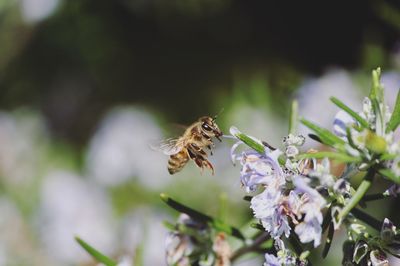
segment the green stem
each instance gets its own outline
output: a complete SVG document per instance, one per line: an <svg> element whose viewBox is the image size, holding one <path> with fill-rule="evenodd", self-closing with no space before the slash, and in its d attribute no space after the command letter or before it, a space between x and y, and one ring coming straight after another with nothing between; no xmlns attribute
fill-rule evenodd
<svg viewBox="0 0 400 266"><path fill-rule="evenodd" d="M231 256L230 260L233 262L240 257L245 254L256 251L259 247L262 244L269 239L270 239L269 233L267 232L263 232L249 245L248 246L244 246L235 251Z"/></svg>
<svg viewBox="0 0 400 266"><path fill-rule="evenodd" d="M375 194L365 195L363 199L361 200L364 202L379 200L384 199L389 197L390 196L383 193L377 193L379 194Z"/></svg>
<svg viewBox="0 0 400 266"><path fill-rule="evenodd" d="M366 213L356 208L354 208L351 212L356 218L371 226L373 228L378 231L380 231L382 226L382 222L373 217Z"/></svg>
<svg viewBox="0 0 400 266"><path fill-rule="evenodd" d="M355 193L348 203L342 210L338 215L338 219L340 220L347 216L352 209L360 202L370 187L372 183L372 180L375 174L375 169L371 168L367 173L364 179L361 183L359 187L357 189Z"/></svg>

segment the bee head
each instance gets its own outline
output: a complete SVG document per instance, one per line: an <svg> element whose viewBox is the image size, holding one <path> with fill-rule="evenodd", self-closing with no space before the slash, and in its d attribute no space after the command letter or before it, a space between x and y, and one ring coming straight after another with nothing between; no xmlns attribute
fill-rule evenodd
<svg viewBox="0 0 400 266"><path fill-rule="evenodd" d="M215 118L209 117L210 116L207 116L200 118L201 126L202 131L208 136L213 137L215 137L221 141L221 140L219 137L223 135L222 131L220 130L218 126L215 122Z"/></svg>

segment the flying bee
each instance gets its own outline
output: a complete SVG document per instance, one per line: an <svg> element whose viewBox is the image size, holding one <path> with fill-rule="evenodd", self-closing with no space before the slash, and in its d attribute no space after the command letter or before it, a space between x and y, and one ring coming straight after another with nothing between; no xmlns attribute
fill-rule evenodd
<svg viewBox="0 0 400 266"><path fill-rule="evenodd" d="M214 147L214 143L212 139L214 137L221 141L221 137L223 134L215 122L216 117L213 118L208 116L205 116L200 118L194 123L187 128L182 136L176 139L168 139L159 147L165 154L170 156L168 163L168 170L171 175L176 173L183 169L183 168L191 158L199 168L204 169L204 167L210 169L214 175L214 169L211 163L207 159L207 154L204 149L207 148L212 152L212 148Z"/></svg>

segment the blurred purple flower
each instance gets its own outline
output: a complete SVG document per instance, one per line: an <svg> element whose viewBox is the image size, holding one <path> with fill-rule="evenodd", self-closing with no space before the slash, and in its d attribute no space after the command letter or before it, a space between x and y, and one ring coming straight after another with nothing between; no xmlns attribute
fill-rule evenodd
<svg viewBox="0 0 400 266"><path fill-rule="evenodd" d="M166 239L166 255L167 265L179 265L181 266L186 265L190 265L188 257L193 251L193 244L192 244L189 236L180 233L174 232L170 232Z"/></svg>
<svg viewBox="0 0 400 266"><path fill-rule="evenodd" d="M333 132L338 136L346 140L347 140L347 133L346 131L348 127L352 127L351 126L356 124L356 121L347 113L342 110L341 110L335 115L333 123Z"/></svg>

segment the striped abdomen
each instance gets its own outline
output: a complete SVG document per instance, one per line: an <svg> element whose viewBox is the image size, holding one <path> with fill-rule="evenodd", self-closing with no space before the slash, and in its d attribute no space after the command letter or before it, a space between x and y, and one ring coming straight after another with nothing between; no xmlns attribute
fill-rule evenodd
<svg viewBox="0 0 400 266"><path fill-rule="evenodd" d="M168 163L168 170L171 175L181 170L185 165L188 162L189 158L188 154L186 149L184 148L179 152L170 156Z"/></svg>

